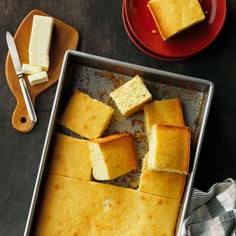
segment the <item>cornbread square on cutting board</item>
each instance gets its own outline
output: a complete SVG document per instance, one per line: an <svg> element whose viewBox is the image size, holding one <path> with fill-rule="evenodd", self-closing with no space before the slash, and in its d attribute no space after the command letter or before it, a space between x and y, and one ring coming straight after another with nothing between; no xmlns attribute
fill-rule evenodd
<svg viewBox="0 0 236 236"><path fill-rule="evenodd" d="M190 158L190 152L191 132L189 127L166 126L162 125L153 125L151 129L149 142L148 161L148 169L151 169L161 171L176 172L182 174L186 174L188 173Z"/></svg>
<svg viewBox="0 0 236 236"><path fill-rule="evenodd" d="M115 134L91 141L89 145L90 151L90 156L93 173L94 178L98 180L105 180L114 179L129 172L134 169L138 168L138 163L135 151L133 134L128 133L124 133L120 134Z"/></svg>
<svg viewBox="0 0 236 236"><path fill-rule="evenodd" d="M90 180L92 171L89 152L89 141L75 138L62 134L57 133L53 145L53 149L51 154L50 173L57 174L69 177L82 179L86 180Z"/></svg>
<svg viewBox="0 0 236 236"><path fill-rule="evenodd" d="M144 105L144 115L145 125L147 136L149 136L151 127L154 124L161 125L184 126L185 126L182 109L180 99L178 98L172 98L174 99L159 100L155 100L151 102Z"/></svg>
<svg viewBox="0 0 236 236"><path fill-rule="evenodd" d="M157 26L161 36L164 41L176 34L204 20L205 16L200 4L198 0L150 0L147 5L150 11Z"/></svg>
<svg viewBox="0 0 236 236"><path fill-rule="evenodd" d="M187 175L177 173L173 172L159 171L153 170L149 170L147 166L147 155L146 153L144 160L143 158L143 162L142 171L140 177L139 191L145 192L153 194L170 198L175 199L180 202L181 202Z"/></svg>
<svg viewBox="0 0 236 236"><path fill-rule="evenodd" d="M64 110L62 115L60 119L61 124L78 134L85 138L92 139L99 138L103 133L109 123L111 118L114 111L111 107L97 100L92 98L88 95L79 91L75 91Z"/></svg>
<svg viewBox="0 0 236 236"><path fill-rule="evenodd" d="M50 175L45 189L38 215L34 235L38 236L41 235L106 235L118 236L123 235L129 236L134 235L160 235L173 236L176 225L179 209L178 201L168 198L158 196L112 185L94 182L54 175Z"/></svg>
<svg viewBox="0 0 236 236"><path fill-rule="evenodd" d="M152 100L152 96L146 87L141 77L137 75L135 77L110 93L110 95L116 104L122 115L126 116L127 117L133 114L141 109L145 103Z"/></svg>

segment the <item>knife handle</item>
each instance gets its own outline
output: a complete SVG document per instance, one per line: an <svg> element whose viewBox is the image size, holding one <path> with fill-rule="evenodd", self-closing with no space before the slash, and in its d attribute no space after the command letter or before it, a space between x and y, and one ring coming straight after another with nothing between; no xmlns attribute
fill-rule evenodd
<svg viewBox="0 0 236 236"><path fill-rule="evenodd" d="M22 78L20 78L19 81L20 85L23 95L25 103L29 116L30 120L34 123L38 122L37 121L37 117L32 103L28 89L24 79Z"/></svg>

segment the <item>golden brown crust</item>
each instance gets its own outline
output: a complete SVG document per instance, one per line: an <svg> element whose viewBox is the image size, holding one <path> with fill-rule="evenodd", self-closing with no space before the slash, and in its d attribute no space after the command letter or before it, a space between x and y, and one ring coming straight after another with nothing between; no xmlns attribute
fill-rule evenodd
<svg viewBox="0 0 236 236"><path fill-rule="evenodd" d="M160 34L163 40L167 40L167 38L164 34L158 20L157 21L158 17L158 13L157 10L155 10L154 4L149 1L147 5L148 8L152 16L153 20L154 20Z"/></svg>
<svg viewBox="0 0 236 236"><path fill-rule="evenodd" d="M179 210L179 205L177 200L161 197L129 189L106 184L98 183L60 176L54 175L50 175L47 183L43 198L41 210L37 220L35 235L48 235L52 236L57 235L111 235L115 236L126 235L165 235L169 236L174 235L174 232Z"/></svg>
<svg viewBox="0 0 236 236"><path fill-rule="evenodd" d="M99 144L107 143L121 138L129 136L132 136L132 134L128 133L121 133L117 134L113 134L108 136L106 136L102 138L90 140L93 142Z"/></svg>
<svg viewBox="0 0 236 236"><path fill-rule="evenodd" d="M89 141L75 138L62 134L57 133L55 137L52 153L50 157L50 173L52 173L69 177L77 178L86 180L90 180L92 171L90 160L89 149Z"/></svg>
<svg viewBox="0 0 236 236"><path fill-rule="evenodd" d="M166 126L162 125L153 125L152 127L150 140L149 144L148 163L148 168L157 170L162 171L179 172L177 173L187 174L189 169L190 155L191 132L189 127Z"/></svg>
<svg viewBox="0 0 236 236"><path fill-rule="evenodd" d="M160 33L164 41L176 34L202 21L205 19L205 16L200 4L199 4L198 0L177 0L179 1L173 0L150 0L147 5L151 13Z"/></svg>
<svg viewBox="0 0 236 236"><path fill-rule="evenodd" d="M142 170L140 178L139 191L145 192L157 195L175 199L180 203L181 203L183 193L186 179L187 175L172 172L149 170L147 166L147 154L143 160L143 163Z"/></svg>
<svg viewBox="0 0 236 236"><path fill-rule="evenodd" d="M126 133L121 134L117 134L98 139L91 142L89 146L90 150L90 157L93 171L93 175L95 179L100 180L106 180L113 179L125 174L138 167L138 163L135 150L134 143L134 139L132 134Z"/></svg>
<svg viewBox="0 0 236 236"><path fill-rule="evenodd" d="M149 136L150 130L152 125L155 124L160 125L164 125L181 126L181 127L185 126L181 104L180 100L177 96L177 98L162 100L155 100L151 102L144 105L144 115L145 125L147 136Z"/></svg>
<svg viewBox="0 0 236 236"><path fill-rule="evenodd" d="M79 91L75 91L68 103L60 119L61 124L79 134L83 137L90 139L98 138L101 137L109 122L111 118L114 111L111 107Z"/></svg>

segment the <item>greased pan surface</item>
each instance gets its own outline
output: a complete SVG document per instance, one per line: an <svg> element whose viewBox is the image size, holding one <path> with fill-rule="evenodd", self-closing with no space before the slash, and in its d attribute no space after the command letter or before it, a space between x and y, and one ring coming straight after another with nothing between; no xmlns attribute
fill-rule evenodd
<svg viewBox="0 0 236 236"><path fill-rule="evenodd" d="M154 99L164 99L180 97L186 125L190 127L192 132L191 149L191 161L188 179L185 190L177 228L176 235L180 235L180 229L187 212L192 187L196 171L208 115L210 108L214 87L212 82L187 76L180 75L145 67L100 57L76 51L68 51L65 55L52 110L38 173L35 186L24 235L29 235L33 227L43 182L46 176L45 171L47 167L48 157L50 153L50 147L53 142L53 138L56 131L64 132L72 136L77 136L77 135L61 127L58 122L58 118L66 105L68 100L74 91L78 89L101 101L111 105L112 101L108 95L113 89L118 87L125 82L131 79L137 74L143 78L146 85L152 94ZM134 135L136 148L140 164L146 150L146 137L143 122L142 110L128 119L123 117L116 111L115 114L104 135L120 132L128 131ZM137 188L137 185L140 172L140 168L127 174L108 183L129 188Z"/></svg>

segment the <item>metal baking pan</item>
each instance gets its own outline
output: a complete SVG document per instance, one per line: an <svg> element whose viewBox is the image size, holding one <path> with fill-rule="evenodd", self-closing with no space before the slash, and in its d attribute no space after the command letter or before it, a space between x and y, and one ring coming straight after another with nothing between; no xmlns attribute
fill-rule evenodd
<svg viewBox="0 0 236 236"><path fill-rule="evenodd" d="M154 99L164 99L180 97L186 125L190 127L192 132L191 149L191 159L189 175L187 181L176 231L176 235L180 235L181 226L187 214L190 197L199 157L205 129L214 89L214 86L212 82L205 80L145 67L96 56L76 51L67 51L65 55L63 64L58 83L46 137L36 181L24 234L25 236L31 233L33 228L37 208L41 194L43 181L46 176L45 170L47 166L47 162L55 132L66 132L70 135L76 135L74 133L62 128L57 121L67 102L74 90L78 89L89 94L93 97L109 104L112 102L109 96L110 91L138 74L143 78L146 85L152 94ZM125 119L117 115L107 129L106 134L117 132L126 131L133 133L135 140L139 161L144 155L146 142L144 133L142 113L140 112L127 119ZM109 183L125 187L133 187L131 183L135 182L138 178L140 170L132 172L124 177L119 178Z"/></svg>

